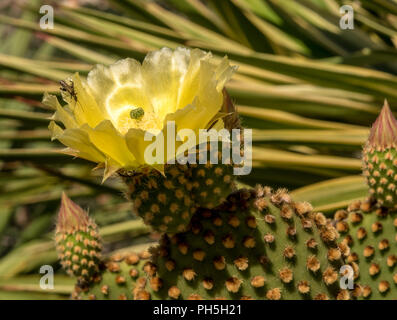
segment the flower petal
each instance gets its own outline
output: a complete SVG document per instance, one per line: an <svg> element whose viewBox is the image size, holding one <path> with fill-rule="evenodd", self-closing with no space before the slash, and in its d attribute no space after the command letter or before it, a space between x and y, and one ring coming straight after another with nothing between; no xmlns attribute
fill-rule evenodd
<svg viewBox="0 0 397 320"><path fill-rule="evenodd" d="M49 128L52 133L52 138L59 140L63 144L71 148L77 153L79 157L95 162L104 162L105 158L103 154L92 144L87 134L84 130L78 128L74 128L63 130L57 125L52 121L49 126Z"/></svg>
<svg viewBox="0 0 397 320"><path fill-rule="evenodd" d="M86 126L84 128L87 132L89 136L90 140L98 149L109 157L114 160L123 167L133 167L137 165L137 161L133 155L129 150L126 144L124 137L120 135L109 120L103 120L97 127L93 128Z"/></svg>
<svg viewBox="0 0 397 320"><path fill-rule="evenodd" d="M43 96L42 102L45 106L49 107L54 110L57 110L58 107L61 107L58 100L56 96L48 93L49 92L45 92Z"/></svg>
<svg viewBox="0 0 397 320"><path fill-rule="evenodd" d="M217 83L217 87L216 87L218 91L222 91L225 85L230 79L234 73L239 68L236 66L230 66L229 62L227 57L225 56L217 67L215 72L216 74Z"/></svg>
<svg viewBox="0 0 397 320"><path fill-rule="evenodd" d="M199 77L198 75L200 71L201 61L205 61L211 59L211 54L203 51L199 49L193 49L190 54L190 60L188 69L186 73L180 86L178 96L177 109L180 109L192 103L199 90Z"/></svg>
<svg viewBox="0 0 397 320"><path fill-rule="evenodd" d="M153 135L149 133L148 133L141 129L133 128L131 128L127 133L125 136L126 142L127 145L130 151L135 157L139 164L142 165L146 164L145 157L145 151L148 146L153 143L154 139L153 141L145 141L144 136L145 138L145 134Z"/></svg>
<svg viewBox="0 0 397 320"><path fill-rule="evenodd" d="M187 141L191 144L196 143L195 139L191 139L192 132L198 136L201 129L215 127L219 129L224 127L222 108L224 86L236 68L229 65L227 57L217 61L210 53L197 49L178 48L174 50L164 48L147 55L142 64L133 59L123 59L107 67L98 65L90 72L86 82L76 74L67 80L62 93L67 106L61 106L56 97L45 94L43 102L56 111L52 119L61 122L66 129L64 130L54 122L50 123L53 139L57 139L70 148L68 152L99 163L105 166L105 178L120 168L133 169L149 165L162 172L166 161L175 159L175 152L181 144L185 147ZM168 131L170 121L174 121L177 132L184 129L192 130L183 132L184 141L178 141L173 132ZM145 158L145 153L157 150L164 153L151 161ZM145 141L145 134L157 135L156 141Z"/></svg>
<svg viewBox="0 0 397 320"><path fill-rule="evenodd" d="M72 101L69 105L72 109L75 115L76 121L81 125L86 123L92 127L94 127L100 123L105 117L103 110L99 108L96 101L90 92L86 89L81 80L77 72L72 78L77 101L72 100Z"/></svg>
<svg viewBox="0 0 397 320"><path fill-rule="evenodd" d="M185 48L178 48L174 50L167 48L163 48L160 50L152 52L147 55L142 64L142 74L145 82L146 94L150 97L154 112L158 115L159 119L164 119L166 114L174 112L177 108L179 89L189 65L190 51Z"/></svg>

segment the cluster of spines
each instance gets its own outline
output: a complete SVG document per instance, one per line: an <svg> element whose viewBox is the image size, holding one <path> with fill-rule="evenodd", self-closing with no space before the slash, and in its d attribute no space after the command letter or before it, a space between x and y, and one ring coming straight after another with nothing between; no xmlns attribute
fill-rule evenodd
<svg viewBox="0 0 397 320"><path fill-rule="evenodd" d="M63 193L61 207L59 212L55 238L56 242L56 247L60 261L62 266L70 276L74 276L83 281L88 281L99 271L100 259L100 254L102 247L96 224L93 221L84 210L72 201Z"/></svg>
<svg viewBox="0 0 397 320"><path fill-rule="evenodd" d="M348 210L340 210L336 212L334 217L338 231L344 236L344 242L351 247L351 254L347 257L347 262L359 270L355 279L357 283L353 292L354 298L377 299L383 299L386 297L397 298L397 216L395 212L383 207L378 206L376 200L371 197L364 201L355 201L348 208Z"/></svg>
<svg viewBox="0 0 397 320"><path fill-rule="evenodd" d="M308 203L294 203L283 189L273 193L267 188L259 188L255 191L240 191L232 195L224 205L216 210L200 209L194 216L188 232L176 234L172 236L163 235L160 245L153 250L154 258L144 264L141 269L145 276L135 283L130 295L125 296L134 299L279 299L285 298L306 299L326 299L331 298L346 299L350 297L349 292L338 288L339 268L343 263L343 259L350 254L348 246L343 243L337 243L338 233L322 213L314 213ZM94 287L99 288L104 282L104 278ZM106 273L112 272L108 269Z"/></svg>

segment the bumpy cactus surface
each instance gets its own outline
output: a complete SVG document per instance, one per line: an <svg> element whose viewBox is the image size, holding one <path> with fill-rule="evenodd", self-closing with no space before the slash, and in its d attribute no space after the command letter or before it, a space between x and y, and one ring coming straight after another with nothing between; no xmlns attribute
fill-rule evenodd
<svg viewBox="0 0 397 320"><path fill-rule="evenodd" d="M150 225L156 230L163 232L180 232L185 230L192 216L196 210L196 206L191 196L192 188L192 183L187 180L186 175L187 167L182 165L171 165L165 166L164 175L157 171L149 169L139 173L129 172L121 173L128 187L128 196L133 203L134 210L139 216L143 218L144 222Z"/></svg>
<svg viewBox="0 0 397 320"><path fill-rule="evenodd" d="M94 277L90 283L85 282L81 282L76 285L75 290L72 295L72 299L85 299L94 300L98 299L105 300L146 300L150 297L148 292L140 290L146 286L147 277L144 270L151 256L149 252L145 251L138 254L134 253L121 255L117 254L112 256L103 263L104 269Z"/></svg>
<svg viewBox="0 0 397 320"><path fill-rule="evenodd" d="M235 188L233 172L233 165L215 164L207 163L205 166L201 165L191 165L189 175L191 171L190 178L192 182L194 199L197 206L211 209L223 203L227 197Z"/></svg>
<svg viewBox="0 0 397 320"><path fill-rule="evenodd" d="M115 259L107 263L107 268L88 285L78 287L74 297L85 299L112 299L116 298L139 299L324 299L332 298L349 299L349 292L339 289L339 269L343 264L344 257L349 255L349 248L343 243L338 243L338 232L322 214L313 212L310 203L294 203L287 192L281 189L273 194L269 188L258 188L254 191L242 190L229 196L228 201L216 209L199 209L194 215L187 231L172 235L164 234L158 247L152 248L153 257L149 261L138 263L135 257L132 264L129 257L119 261Z"/></svg>
<svg viewBox="0 0 397 320"><path fill-rule="evenodd" d="M99 271L100 261L101 244L96 225L84 210L73 202L63 193L61 207L59 212L55 238L56 242L56 247L61 264L68 274L77 277L79 280L88 281L92 279L93 275Z"/></svg>
<svg viewBox="0 0 397 320"><path fill-rule="evenodd" d="M397 299L397 214L385 208L377 207L375 199L368 199L365 201L356 201L349 206L347 210L340 210L335 213L336 226L338 230L344 238L344 242L351 247L351 252L347 261L358 270L355 281L357 285L353 291L353 295L358 298L370 299Z"/></svg>

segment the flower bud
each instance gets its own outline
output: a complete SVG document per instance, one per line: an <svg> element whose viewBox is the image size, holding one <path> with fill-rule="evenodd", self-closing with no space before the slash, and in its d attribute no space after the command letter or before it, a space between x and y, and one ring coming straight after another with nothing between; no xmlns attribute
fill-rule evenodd
<svg viewBox="0 0 397 320"><path fill-rule="evenodd" d="M89 280L95 273L99 271L99 262L101 247L101 242L96 225L92 219L88 216L88 213L70 199L63 193L62 195L61 206L59 211L55 237L56 243L56 247L60 261L62 266L70 276L74 276L82 280Z"/></svg>

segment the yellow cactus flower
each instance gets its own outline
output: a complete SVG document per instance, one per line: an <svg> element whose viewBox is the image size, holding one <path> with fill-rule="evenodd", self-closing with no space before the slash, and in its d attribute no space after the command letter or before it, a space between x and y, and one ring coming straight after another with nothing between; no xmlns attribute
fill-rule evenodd
<svg viewBox="0 0 397 320"><path fill-rule="evenodd" d="M105 176L121 168L131 170L150 165L161 169L170 157L178 156L168 154L162 163L150 164L145 162L145 148L153 142L144 140L145 134L149 133L155 136L162 133L170 144L166 130L168 121L174 121L177 135L179 130L190 129L196 133L201 129L205 129L212 125L215 119L219 120L223 99L223 88L235 70L226 57L217 63L210 53L196 49L178 48L174 50L165 48L148 54L142 64L133 59L123 59L108 67L97 65L88 75L86 80L81 79L77 73L70 78L62 82L62 96L67 105L61 106L56 96L45 94L42 102L56 110L49 128L52 133L52 139L57 139L68 147L64 152L104 165L106 169ZM176 146L184 141L175 141ZM222 121L218 121L217 128Z"/></svg>

